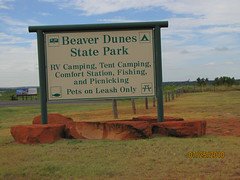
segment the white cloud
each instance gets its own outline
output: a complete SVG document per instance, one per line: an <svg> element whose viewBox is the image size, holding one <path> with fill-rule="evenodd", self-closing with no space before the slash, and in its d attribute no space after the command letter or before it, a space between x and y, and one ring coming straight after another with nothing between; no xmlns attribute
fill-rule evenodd
<svg viewBox="0 0 240 180"><path fill-rule="evenodd" d="M222 52L224 51L228 51L230 49L227 47L218 47L214 48L214 50Z"/></svg>
<svg viewBox="0 0 240 180"><path fill-rule="evenodd" d="M99 19L96 21L108 23L112 23L127 22L137 22L141 20L131 20L124 17L122 17L118 16L120 17L108 18L103 19Z"/></svg>
<svg viewBox="0 0 240 180"><path fill-rule="evenodd" d="M236 64L232 61L225 61L224 64L229 65L233 65Z"/></svg>
<svg viewBox="0 0 240 180"><path fill-rule="evenodd" d="M39 0L37 1L44 2L50 2L51 3L59 1L57 0Z"/></svg>
<svg viewBox="0 0 240 180"><path fill-rule="evenodd" d="M240 13L239 9L240 5L240 0L219 0L203 1L181 0L153 0L149 1L143 0L100 0L102 1L94 0L39 0L50 3L54 3L61 9L65 8L79 10L83 14L88 16L93 15L99 15L121 11L126 10L148 10L152 8L159 8L159 11L168 11L173 14L167 19L169 22L169 29L166 33L174 33L178 32L180 35L182 31L183 32L190 34L189 31L193 30L197 32L199 27L206 26L203 30L201 28L201 33L213 34L216 33L240 33L240 25L239 21ZM125 18L106 18L104 19L100 19L97 21L104 22L129 22L133 21ZM177 17L182 14L181 18Z"/></svg>
<svg viewBox="0 0 240 180"><path fill-rule="evenodd" d="M28 39L27 39L17 36L9 35L5 33L0 32L0 45L13 44L26 43L30 43L33 41Z"/></svg>
<svg viewBox="0 0 240 180"><path fill-rule="evenodd" d="M0 87L6 87L13 86L11 87L23 86L34 85L38 85L38 77L37 62L37 58L36 39L29 44L32 44L28 47L21 47L14 45L0 45L0 70L1 74L4 74L4 76L0 76Z"/></svg>
<svg viewBox="0 0 240 180"><path fill-rule="evenodd" d="M40 12L39 15L44 16L51 16L53 14L46 12Z"/></svg>
<svg viewBox="0 0 240 180"><path fill-rule="evenodd" d="M66 8L78 10L84 14L88 16L93 15L98 15L133 9L140 10L148 10L152 8L159 8L159 11L168 11L173 14L165 20L169 20L169 27L166 32L165 36L176 34L182 37L186 41L193 38L197 32L206 34L225 33L240 33L240 25L239 21L240 13L239 9L240 5L240 0L219 0L203 1L181 0L153 0L149 1L141 0L117 0L103 0L99 1L95 0L72 0L68 1L64 0L55 0L51 1L47 0L41 0L54 3L61 8ZM106 18L104 19L100 19L97 21L104 22L129 22L134 21L124 18Z"/></svg>
<svg viewBox="0 0 240 180"><path fill-rule="evenodd" d="M33 40L28 37L28 26L33 24L37 24L37 22L33 20L29 19L29 20L25 19L21 20L22 19L15 19L8 16L4 15L0 17L1 28L0 37L0 73L1 71L0 80L0 87L10 87L34 85L38 85L38 80L37 59L36 40ZM11 1L0 1L0 8L6 5L5 9L9 9L12 7L6 3Z"/></svg>
<svg viewBox="0 0 240 180"><path fill-rule="evenodd" d="M221 26L217 26L211 27L201 30L202 33L211 34L227 33L240 33L240 22L239 24L231 25Z"/></svg>
<svg viewBox="0 0 240 180"><path fill-rule="evenodd" d="M9 5L9 2L13 2L15 0L0 0L0 9L11 9L12 7L13 6Z"/></svg>
<svg viewBox="0 0 240 180"><path fill-rule="evenodd" d="M216 64L216 62L210 62L206 64L204 65L206 66L215 66Z"/></svg>
<svg viewBox="0 0 240 180"><path fill-rule="evenodd" d="M48 0L42 0L40 1L51 2L55 3L61 8L66 8L77 9L83 11L85 15L92 15L103 14L120 11L122 10L137 9L141 9L161 6L162 5L158 3L160 2L167 2L167 0L153 0L149 1L141 0L117 0L119 1L113 0L104 0L100 1L96 0L68 0L70 1L64 0L52 0L54 1Z"/></svg>
<svg viewBox="0 0 240 180"><path fill-rule="evenodd" d="M7 25L12 26L22 26L26 27L33 24L34 26L34 24L38 24L38 22L34 20L28 19L30 20L26 20L14 19L8 16L2 16L0 19L1 21Z"/></svg>
<svg viewBox="0 0 240 180"><path fill-rule="evenodd" d="M240 13L239 9L240 5L240 0L219 0L203 1L181 0L153 0L149 1L143 0L100 0L102 1L96 0L43 0L41 1L56 3L59 7L64 8L68 8L81 10L85 15L96 15L110 13L124 10L135 9L139 10L139 9L143 10L151 8L160 8L171 12L175 14L191 15L202 19L202 22L208 24L232 24L239 23L239 19Z"/></svg>
<svg viewBox="0 0 240 180"><path fill-rule="evenodd" d="M28 32L28 26L30 25L37 24L37 22L30 19L26 20L21 20L12 18L8 16L1 16L0 21L3 25L0 34L0 71L2 75L0 77L0 87L19 86L38 85L37 57L36 40L32 40Z"/></svg>
<svg viewBox="0 0 240 180"><path fill-rule="evenodd" d="M0 22L5 25L5 31L6 33L17 34L27 34L28 32L28 26L32 25L41 24L37 22L38 21L32 20L31 19L25 20L15 19L8 16L1 16L0 18Z"/></svg>

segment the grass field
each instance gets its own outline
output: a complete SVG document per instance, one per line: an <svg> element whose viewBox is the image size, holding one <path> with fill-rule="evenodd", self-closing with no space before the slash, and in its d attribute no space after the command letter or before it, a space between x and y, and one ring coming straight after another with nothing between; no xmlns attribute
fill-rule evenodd
<svg viewBox="0 0 240 180"><path fill-rule="evenodd" d="M184 138L156 137L151 139L147 139L126 141L109 141L65 140L61 140L53 144L35 145L23 145L14 143L9 131L11 126L22 124L31 124L33 117L40 114L40 106L34 106L30 107L0 107L0 179L63 179L75 178L90 179L103 179L107 178L120 179L172 179L176 178L185 179L240 179L240 136L226 136L208 135L198 138ZM240 91L224 91L222 92L213 92L185 94L173 101L165 104L165 115L181 117L194 120L203 119L210 123L212 119L223 121L227 121L234 118L238 123L240 120ZM71 117L77 121L87 120L90 121L112 119L111 103L103 103L105 104L82 105L74 104L68 105L64 104L54 105L49 105L49 113L56 112ZM225 158L187 158L187 153L197 151L220 151L225 153ZM119 119L125 119L133 117L130 100L118 101L119 115ZM144 109L144 100L137 100L137 116L142 115L156 115L156 109L152 107L150 102L150 109Z"/></svg>

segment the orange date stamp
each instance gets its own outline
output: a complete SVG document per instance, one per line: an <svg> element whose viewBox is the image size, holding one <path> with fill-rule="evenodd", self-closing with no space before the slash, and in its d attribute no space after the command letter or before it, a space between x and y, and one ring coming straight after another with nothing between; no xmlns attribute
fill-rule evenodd
<svg viewBox="0 0 240 180"><path fill-rule="evenodd" d="M186 154L187 158L193 159L194 158L215 158L213 159L217 158L221 159L225 157L225 152L221 151L192 151L190 152L189 152Z"/></svg>

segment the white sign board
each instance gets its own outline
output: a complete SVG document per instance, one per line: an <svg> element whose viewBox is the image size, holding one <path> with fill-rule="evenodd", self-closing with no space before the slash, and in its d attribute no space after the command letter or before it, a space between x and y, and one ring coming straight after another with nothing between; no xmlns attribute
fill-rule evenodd
<svg viewBox="0 0 240 180"><path fill-rule="evenodd" d="M37 95L37 88L28 88L28 95Z"/></svg>
<svg viewBox="0 0 240 180"><path fill-rule="evenodd" d="M155 96L154 61L153 38L153 29L147 30L136 30L87 32L55 33L45 33L46 51L48 100L68 99L89 98L102 98L125 97L138 97Z"/></svg>
<svg viewBox="0 0 240 180"><path fill-rule="evenodd" d="M27 95L37 95L37 88L21 88L16 90L16 95L20 96Z"/></svg>

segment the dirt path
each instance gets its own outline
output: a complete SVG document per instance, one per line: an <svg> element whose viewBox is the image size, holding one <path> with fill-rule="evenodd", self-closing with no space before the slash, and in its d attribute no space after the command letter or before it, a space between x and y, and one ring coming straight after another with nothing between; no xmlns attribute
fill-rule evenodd
<svg viewBox="0 0 240 180"><path fill-rule="evenodd" d="M231 118L227 119L213 119L207 120L207 130L206 134L208 135L212 135L229 136L239 136L240 138L240 119L234 118Z"/></svg>

